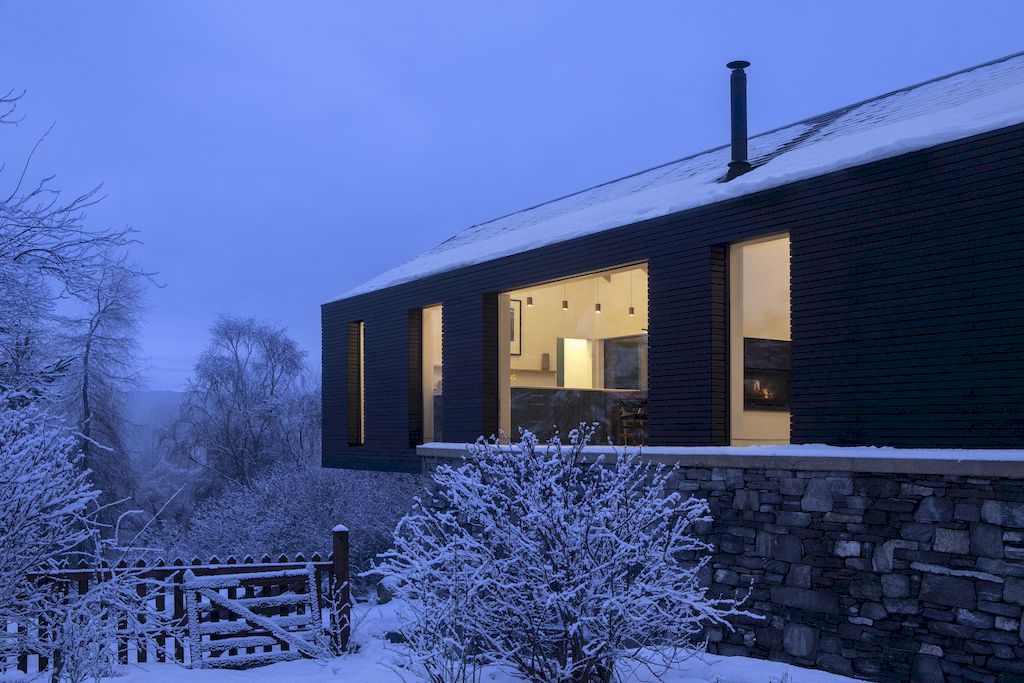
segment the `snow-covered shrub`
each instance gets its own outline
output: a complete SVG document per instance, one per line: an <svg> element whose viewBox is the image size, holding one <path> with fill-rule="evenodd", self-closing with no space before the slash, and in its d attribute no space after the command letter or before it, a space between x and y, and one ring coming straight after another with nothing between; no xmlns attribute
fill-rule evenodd
<svg viewBox="0 0 1024 683"><path fill-rule="evenodd" d="M103 572L98 571L91 574L88 590L78 594L74 581L58 581L59 591L49 594L36 617L49 626L33 646L33 651L47 655L51 661L51 680L66 680L70 683L94 682L116 674L119 642L130 641L144 643L158 633L174 633L181 625L171 623L166 612L157 610L145 593L159 589L162 582L144 577L141 569L114 566ZM98 557L93 566L100 566Z"/></svg>
<svg viewBox="0 0 1024 683"><path fill-rule="evenodd" d="M746 614L734 600L711 597L699 579L700 569L710 560L711 546L692 535L693 524L710 520L707 503L666 489L671 471L641 459L638 452L626 451L604 461L585 457L584 449L593 428L582 426L570 435L571 447L555 441L542 448L528 431L514 447L480 439L460 466L441 466L434 472L435 500L417 504L396 528L393 549L383 554L372 573L384 577L412 608L403 633L415 658L433 680L464 680L479 675L474 666L487 661L513 666L530 681L607 681L625 677L631 666L644 666L654 672L703 646L701 633L708 624L730 628L728 618Z"/></svg>
<svg viewBox="0 0 1024 683"><path fill-rule="evenodd" d="M76 440L48 418L35 402L26 403L6 394L0 396L0 625L11 621L24 623L37 615L51 593L59 589L53 584L41 586L30 578L30 574L61 568L76 549L87 543L96 531L94 516L95 502L100 493L89 482L88 473L79 466L81 457ZM20 651L31 634L0 638L0 654Z"/></svg>
<svg viewBox="0 0 1024 683"><path fill-rule="evenodd" d="M189 518L179 523L158 523L157 537L149 544L158 547L165 557L202 558L269 554L273 556L302 552L308 557L316 551L325 556L331 551L331 529L341 522L350 529L350 558L354 571L367 568L371 557L389 547L395 524L409 508L418 487L418 478L412 475L325 469L317 462L277 466L245 486L226 488L199 504Z"/></svg>
<svg viewBox="0 0 1024 683"><path fill-rule="evenodd" d="M47 656L52 663L52 679L76 682L109 676L116 661L117 635L142 637L147 630L170 631L165 616L152 609L141 595L159 584L126 567L101 570L102 561L119 551L118 561L128 557L117 545L117 533L104 535L97 519L101 509L96 502L101 493L92 486L75 437L67 433L40 408L38 403L0 394L0 624L16 623L23 628L16 633L6 633L0 640L0 657L27 651ZM88 577L88 589L80 592L77 578L63 574L84 560L93 570Z"/></svg>

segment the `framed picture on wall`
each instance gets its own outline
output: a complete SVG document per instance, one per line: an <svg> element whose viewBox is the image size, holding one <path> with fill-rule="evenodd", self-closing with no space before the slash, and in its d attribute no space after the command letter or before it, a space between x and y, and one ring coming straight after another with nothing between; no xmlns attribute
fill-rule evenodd
<svg viewBox="0 0 1024 683"><path fill-rule="evenodd" d="M514 299L510 299L510 323L509 327L510 331L510 355L515 356L522 356L522 322L521 318L522 312L522 300Z"/></svg>

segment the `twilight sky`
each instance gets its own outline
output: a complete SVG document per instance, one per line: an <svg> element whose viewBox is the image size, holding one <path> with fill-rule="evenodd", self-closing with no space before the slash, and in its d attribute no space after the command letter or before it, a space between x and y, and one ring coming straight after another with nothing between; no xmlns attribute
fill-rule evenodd
<svg viewBox="0 0 1024 683"><path fill-rule="evenodd" d="M20 127L0 130L1 190L6 190L35 140L55 121L56 127L35 159L36 174L56 173L59 186L71 194L103 181L108 199L89 213L93 224L137 227L143 244L134 253L141 266L159 273L141 340L152 389L178 389L207 340L207 328L219 312L260 318L282 323L307 350L312 367L320 367L319 305L441 241L464 227L728 141L728 60L748 59L751 134L1020 50L1024 2L901 1L815 2L454 2L185 2L0 0L0 91L26 89Z"/></svg>

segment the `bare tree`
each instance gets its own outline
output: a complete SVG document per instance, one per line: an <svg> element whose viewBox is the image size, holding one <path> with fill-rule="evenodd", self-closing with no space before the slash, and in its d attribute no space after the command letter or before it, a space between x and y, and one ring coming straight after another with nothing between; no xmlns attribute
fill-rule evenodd
<svg viewBox="0 0 1024 683"><path fill-rule="evenodd" d="M199 358L190 380L179 418L172 428L172 439L178 450L210 470L238 484L247 484L263 469L276 462L301 456L297 449L304 444L292 431L308 413L308 402L299 400L305 389L304 353L283 329L255 320L223 316L217 320L211 330L211 343Z"/></svg>
<svg viewBox="0 0 1024 683"><path fill-rule="evenodd" d="M124 252L134 242L132 229L94 229L86 225L85 210L101 199L101 185L66 201L53 185L54 175L32 182L29 172L34 155L47 136L49 129L37 142L23 164L10 178L9 190L0 192L0 356L0 390L39 394L67 369L66 362L52 345L52 330L57 321L54 312L57 302L72 296L82 297L95 289L113 266L141 275L145 273L123 265ZM17 106L23 94L9 91L0 96L0 125L18 125ZM8 169L0 162L0 176Z"/></svg>
<svg viewBox="0 0 1024 683"><path fill-rule="evenodd" d="M88 288L75 294L83 306L80 315L67 322L62 354L69 360L62 391L67 413L77 427L86 465L93 473L95 483L112 499L126 498L133 493L131 463L123 443L123 402L126 391L139 387L137 337L144 294L139 274L120 265L109 265L98 271L98 279Z"/></svg>

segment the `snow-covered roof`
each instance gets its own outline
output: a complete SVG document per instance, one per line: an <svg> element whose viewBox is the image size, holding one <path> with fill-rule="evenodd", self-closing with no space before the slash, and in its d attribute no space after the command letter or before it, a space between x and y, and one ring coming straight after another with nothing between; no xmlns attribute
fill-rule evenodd
<svg viewBox="0 0 1024 683"><path fill-rule="evenodd" d="M731 198L1024 122L1024 52L889 93L749 138L749 157L754 169L727 183L721 182L731 156L728 144L464 229L436 247L344 294L346 298L470 265Z"/></svg>

